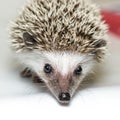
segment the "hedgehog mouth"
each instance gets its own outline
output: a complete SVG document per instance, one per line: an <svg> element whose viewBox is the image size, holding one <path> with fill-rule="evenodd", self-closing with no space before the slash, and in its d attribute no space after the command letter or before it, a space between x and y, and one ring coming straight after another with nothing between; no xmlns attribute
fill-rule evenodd
<svg viewBox="0 0 120 120"><path fill-rule="evenodd" d="M63 105L68 105L70 102L71 97L69 93L60 93L57 98L58 102Z"/></svg>
<svg viewBox="0 0 120 120"><path fill-rule="evenodd" d="M60 93L62 92L58 93L57 93L50 89L50 90L52 94L61 105L68 105L69 104L71 99L71 95L68 93Z"/></svg>
<svg viewBox="0 0 120 120"><path fill-rule="evenodd" d="M59 101L59 104L64 105L69 105L70 103L70 101Z"/></svg>
<svg viewBox="0 0 120 120"><path fill-rule="evenodd" d="M66 101L67 100L62 101L57 98L58 103L61 105L69 105L70 104L70 100Z"/></svg>

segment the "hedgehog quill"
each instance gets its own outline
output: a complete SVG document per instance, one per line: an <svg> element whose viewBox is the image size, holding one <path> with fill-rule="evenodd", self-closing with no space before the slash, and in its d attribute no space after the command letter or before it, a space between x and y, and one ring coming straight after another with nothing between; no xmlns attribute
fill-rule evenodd
<svg viewBox="0 0 120 120"><path fill-rule="evenodd" d="M102 19L99 8L95 5L89 1L85 0L33 0L25 6L22 12L18 16L15 21L11 29L12 47L15 52L17 57L21 63L25 65L26 69L22 72L23 76L33 76L39 80L44 82L48 88L55 97L60 103L69 103L72 97L76 91L80 84L89 73L91 73L94 68L94 66L102 61L106 52L107 41L106 39L107 29L106 25Z"/></svg>

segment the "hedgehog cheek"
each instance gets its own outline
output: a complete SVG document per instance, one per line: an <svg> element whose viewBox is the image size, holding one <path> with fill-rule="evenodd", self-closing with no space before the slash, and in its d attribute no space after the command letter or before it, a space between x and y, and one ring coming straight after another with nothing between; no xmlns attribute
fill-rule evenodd
<svg viewBox="0 0 120 120"><path fill-rule="evenodd" d="M35 46L37 42L36 41L33 36L28 33L29 32L24 32L23 35L23 40L26 47L29 48Z"/></svg>

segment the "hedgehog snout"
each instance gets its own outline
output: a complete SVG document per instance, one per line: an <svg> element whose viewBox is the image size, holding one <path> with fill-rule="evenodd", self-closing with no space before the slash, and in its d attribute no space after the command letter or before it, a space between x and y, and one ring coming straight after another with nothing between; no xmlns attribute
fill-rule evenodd
<svg viewBox="0 0 120 120"><path fill-rule="evenodd" d="M60 101L67 101L65 102L70 101L71 95L70 97L70 93L67 92L63 93L63 92L58 95L60 96L58 96Z"/></svg>
<svg viewBox="0 0 120 120"><path fill-rule="evenodd" d="M60 77L59 75L57 76L56 77L53 75L55 78L51 79L49 79L47 83L46 83L48 87L52 93L58 101L59 103L64 104L68 104L70 102L71 98L70 87L70 83L71 81L66 77L61 77L63 76ZM59 79L58 77L59 76Z"/></svg>

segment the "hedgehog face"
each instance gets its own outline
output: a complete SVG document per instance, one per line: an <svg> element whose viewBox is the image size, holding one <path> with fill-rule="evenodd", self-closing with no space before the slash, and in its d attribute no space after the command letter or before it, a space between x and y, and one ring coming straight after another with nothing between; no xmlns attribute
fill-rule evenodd
<svg viewBox="0 0 120 120"><path fill-rule="evenodd" d="M25 64L31 68L39 75L41 79L43 79L50 90L58 100L58 101L62 103L69 102L71 97L72 97L81 82L88 73L91 72L91 68L93 67L95 61L99 62L103 59L106 52L106 47L107 43L106 38L107 27L102 20L100 12L97 6L85 0L31 0L31 3L28 3L23 10L14 23L11 29L12 44L13 48L18 54L19 59Z"/></svg>
<svg viewBox="0 0 120 120"><path fill-rule="evenodd" d="M44 51L42 52L35 50L34 51L23 53L22 54L20 58L22 58L23 62L27 63L27 66L30 66L38 75L45 83L52 93L57 99L60 103L68 103L78 87L83 80L86 75L90 72L91 72L91 68L92 68L94 63L93 56L86 54L82 54L69 51L63 52L56 51L52 52L51 51L47 52Z"/></svg>

